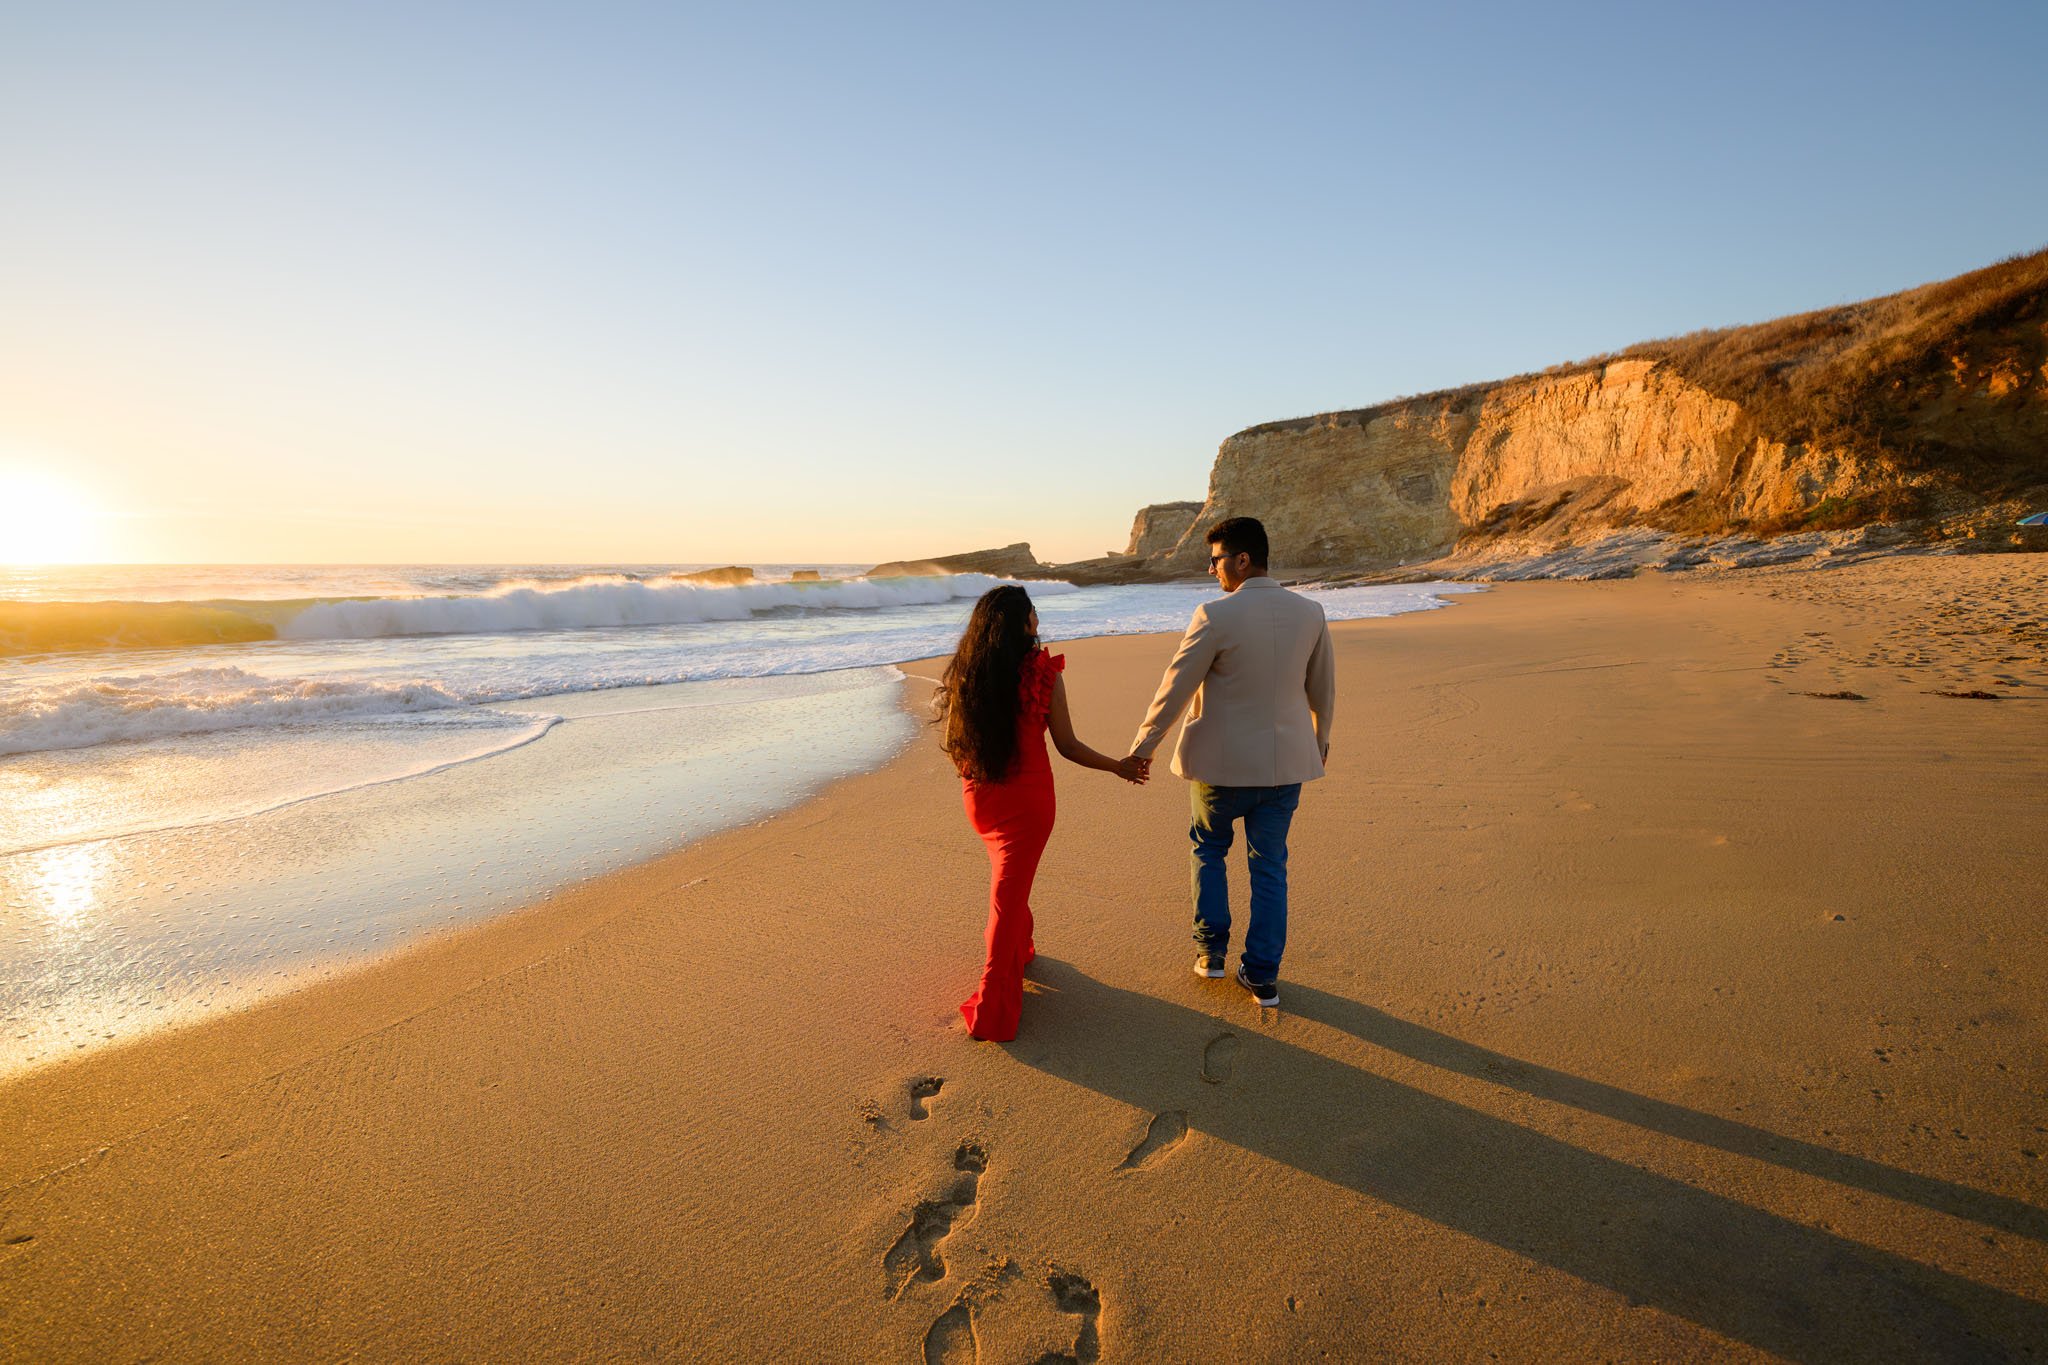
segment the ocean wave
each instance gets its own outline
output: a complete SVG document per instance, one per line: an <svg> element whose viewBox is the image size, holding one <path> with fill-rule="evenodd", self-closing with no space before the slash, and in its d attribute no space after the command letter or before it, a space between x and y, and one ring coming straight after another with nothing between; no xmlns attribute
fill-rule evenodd
<svg viewBox="0 0 2048 1365"><path fill-rule="evenodd" d="M286 617L307 635L232 654L232 665L217 651L108 659L59 655L0 666L0 757L239 729L415 715L424 723L456 723L462 708L510 704L556 710L564 703L538 700L673 683L829 673L942 655L954 648L966 600L1001 580L973 574L948 577L706 587L654 580L639 586L619 577L581 580L545 592L520 584L478 596L295 604ZM1031 583L1047 642L1102 635L1179 631L1206 591L1191 585L1077 591L1067 584ZM1431 608L1468 585L1309 589L1333 621ZM707 622L705 629L588 638L573 626L657 623L663 619ZM950 610L877 610L952 601ZM312 606L361 608L310 617ZM488 631L481 646L461 635Z"/></svg>
<svg viewBox="0 0 2048 1365"><path fill-rule="evenodd" d="M507 585L477 596L345 601L317 604L297 613L280 627L279 637L292 640L365 639L448 634L491 634L522 631L653 626L741 620L773 611L862 611L935 604L977 596L1006 580L983 575L961 575L708 586L694 583L610 579L558 585ZM1033 583L1033 592L1074 592L1071 584Z"/></svg>
<svg viewBox="0 0 2048 1365"><path fill-rule="evenodd" d="M465 701L434 683L412 681L399 683L354 679L268 678L231 667L187 669L135 677L103 677L51 687L0 707L0 756L264 726L438 711L465 705Z"/></svg>
<svg viewBox="0 0 2048 1365"><path fill-rule="evenodd" d="M622 575L593 576L564 582L508 582L474 595L331 599L116 602L0 602L0 656L104 650L160 649L276 640L313 641L659 626L742 620L769 613L866 611L939 604L977 596L1006 580L978 573L940 576L709 585L672 578L638 579ZM1075 592L1073 585L1047 581L1027 585L1036 596Z"/></svg>

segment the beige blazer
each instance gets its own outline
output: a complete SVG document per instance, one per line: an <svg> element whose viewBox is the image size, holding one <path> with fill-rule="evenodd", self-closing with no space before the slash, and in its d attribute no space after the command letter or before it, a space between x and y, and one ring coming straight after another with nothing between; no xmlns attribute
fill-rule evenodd
<svg viewBox="0 0 2048 1365"><path fill-rule="evenodd" d="M1219 786L1276 786L1321 778L1330 737L1335 691L1334 658L1322 607L1266 577L1253 577L1234 592L1197 608L1134 742L1132 751L1149 759L1183 710L1193 704L1172 756L1172 771L1183 778Z"/></svg>

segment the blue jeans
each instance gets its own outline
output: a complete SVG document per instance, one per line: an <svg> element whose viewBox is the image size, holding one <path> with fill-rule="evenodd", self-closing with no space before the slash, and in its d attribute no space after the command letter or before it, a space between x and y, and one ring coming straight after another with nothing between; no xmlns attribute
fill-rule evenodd
<svg viewBox="0 0 2048 1365"><path fill-rule="evenodd" d="M1194 903L1194 938L1204 953L1227 955L1231 927L1225 859L1233 841L1233 823L1242 819L1247 842L1251 892L1250 920L1240 961L1246 976L1262 983L1276 980L1285 945L1287 913L1287 834L1299 800L1301 783L1264 787L1230 787L1191 782L1192 879Z"/></svg>

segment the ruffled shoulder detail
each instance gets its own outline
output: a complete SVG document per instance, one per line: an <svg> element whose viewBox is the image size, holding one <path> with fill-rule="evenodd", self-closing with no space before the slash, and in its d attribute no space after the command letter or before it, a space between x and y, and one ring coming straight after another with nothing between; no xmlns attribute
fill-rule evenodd
<svg viewBox="0 0 2048 1365"><path fill-rule="evenodd" d="M1026 662L1020 687L1023 713L1027 716L1041 716L1049 711L1056 678L1064 671L1065 659L1064 655L1054 655L1041 647Z"/></svg>

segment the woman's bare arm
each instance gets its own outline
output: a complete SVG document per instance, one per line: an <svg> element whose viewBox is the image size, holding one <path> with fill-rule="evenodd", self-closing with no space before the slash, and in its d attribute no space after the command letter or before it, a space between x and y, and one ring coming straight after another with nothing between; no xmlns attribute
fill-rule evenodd
<svg viewBox="0 0 2048 1365"><path fill-rule="evenodd" d="M1055 677L1051 704L1048 715L1048 728L1056 748L1063 758L1082 766L1115 774L1135 784L1143 784L1149 776L1150 761L1133 756L1119 760L1111 758L1082 743L1074 733L1063 677Z"/></svg>

